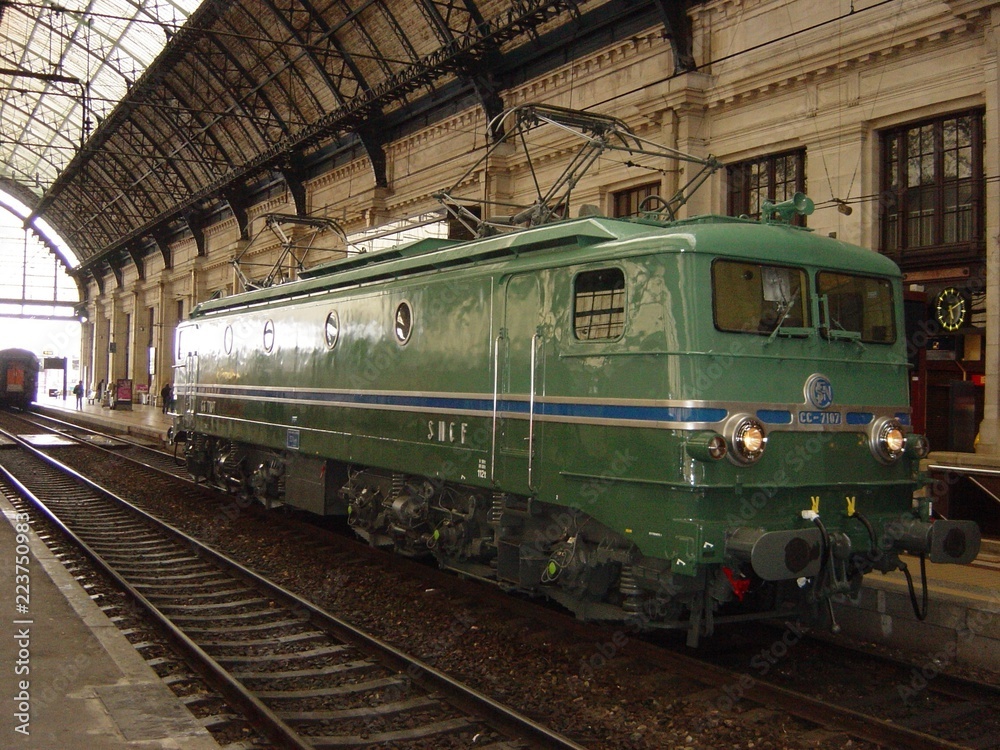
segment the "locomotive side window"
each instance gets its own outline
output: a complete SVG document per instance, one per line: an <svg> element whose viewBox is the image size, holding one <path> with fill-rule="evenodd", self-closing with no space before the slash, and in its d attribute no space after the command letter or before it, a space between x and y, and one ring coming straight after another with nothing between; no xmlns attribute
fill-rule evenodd
<svg viewBox="0 0 1000 750"><path fill-rule="evenodd" d="M324 330L325 341L328 349L334 349L339 341L340 327L339 315L336 311L332 311L327 314Z"/></svg>
<svg viewBox="0 0 1000 750"><path fill-rule="evenodd" d="M275 337L275 331L273 321L267 320L265 323L263 333L263 347L266 352L270 353L273 349Z"/></svg>
<svg viewBox="0 0 1000 750"><path fill-rule="evenodd" d="M861 342L889 344L895 342L896 336L892 287L888 279L830 272L819 272L817 276L817 290L819 295L826 298L825 309L829 320L822 323L831 337L835 337L838 331L859 334Z"/></svg>
<svg viewBox="0 0 1000 750"><path fill-rule="evenodd" d="M192 329L187 328L177 329L176 338L176 346L175 361L179 363L190 354L191 343L193 342L193 333Z"/></svg>
<svg viewBox="0 0 1000 750"><path fill-rule="evenodd" d="M803 269L724 260L715 260L712 271L714 323L719 330L770 335L779 325L782 329L799 329L811 326L806 273Z"/></svg>
<svg viewBox="0 0 1000 750"><path fill-rule="evenodd" d="M408 303L404 301L398 304L394 314L394 330L397 341L401 344L406 344L411 336L413 319L411 309Z"/></svg>
<svg viewBox="0 0 1000 750"><path fill-rule="evenodd" d="M624 306L625 298L625 281L623 272L616 268L610 268L580 273L574 280L574 329L576 338L582 340L605 340L618 338L624 332L625 316Z"/></svg>

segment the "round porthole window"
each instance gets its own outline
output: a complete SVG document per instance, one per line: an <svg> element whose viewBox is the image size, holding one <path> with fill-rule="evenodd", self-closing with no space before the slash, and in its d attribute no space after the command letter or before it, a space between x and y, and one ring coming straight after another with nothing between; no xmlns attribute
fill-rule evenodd
<svg viewBox="0 0 1000 750"><path fill-rule="evenodd" d="M274 330L274 323L269 319L264 325L263 340L263 344L264 350L268 353L272 351L274 344L275 331Z"/></svg>
<svg viewBox="0 0 1000 750"><path fill-rule="evenodd" d="M412 312L409 303L404 301L397 306L394 317L394 329L395 335L399 343L404 344L409 340L412 330Z"/></svg>
<svg viewBox="0 0 1000 750"><path fill-rule="evenodd" d="M233 346L234 333L233 332L232 326L227 326L224 333L224 347L226 354L231 354Z"/></svg>
<svg viewBox="0 0 1000 750"><path fill-rule="evenodd" d="M336 311L332 311L327 314L324 331L325 339L327 347L332 350L337 344L339 339L340 327L339 316Z"/></svg>

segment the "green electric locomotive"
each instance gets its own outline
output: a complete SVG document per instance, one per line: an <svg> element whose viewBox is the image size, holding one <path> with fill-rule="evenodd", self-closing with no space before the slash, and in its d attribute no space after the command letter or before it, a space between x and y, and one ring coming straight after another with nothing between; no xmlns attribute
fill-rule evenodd
<svg viewBox="0 0 1000 750"><path fill-rule="evenodd" d="M927 441L909 430L908 380L900 272L882 255L782 223L712 216L674 222L580 218L465 242L432 239L350 257L305 272L299 281L201 303L176 333L176 409L189 471L267 504L283 503L320 514L346 514L353 529L370 543L410 555L434 555L442 566L510 588L552 597L584 618L630 620L647 627L687 627L692 644L719 621L811 609L821 614L831 595L855 592L865 572L896 569L901 551L928 555L936 562L968 563L978 553L979 533L974 523L928 519L928 503L914 500Z"/></svg>

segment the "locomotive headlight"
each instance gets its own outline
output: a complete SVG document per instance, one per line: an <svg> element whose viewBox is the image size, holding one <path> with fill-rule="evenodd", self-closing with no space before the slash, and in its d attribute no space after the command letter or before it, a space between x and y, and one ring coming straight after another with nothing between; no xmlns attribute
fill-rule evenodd
<svg viewBox="0 0 1000 750"><path fill-rule="evenodd" d="M874 422L870 435L870 447L876 458L884 463L892 463L899 459L903 454L907 446L907 439L902 425L897 419L884 417Z"/></svg>
<svg viewBox="0 0 1000 750"><path fill-rule="evenodd" d="M689 456L703 462L716 461L724 457L728 450L725 438L716 432L699 432L691 436L686 443L685 448Z"/></svg>
<svg viewBox="0 0 1000 750"><path fill-rule="evenodd" d="M767 435L763 424L757 419L749 415L734 415L727 424L726 433L731 449L730 455L735 462L746 465L754 463L760 459L766 447Z"/></svg>

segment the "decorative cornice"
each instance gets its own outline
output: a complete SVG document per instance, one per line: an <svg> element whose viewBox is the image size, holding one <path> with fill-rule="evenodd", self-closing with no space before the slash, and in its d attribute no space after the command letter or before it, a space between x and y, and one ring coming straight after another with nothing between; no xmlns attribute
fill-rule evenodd
<svg viewBox="0 0 1000 750"><path fill-rule="evenodd" d="M774 67L769 71L759 72L730 84L716 85L711 91L706 105L710 109L735 105L766 95L789 91L806 83L827 81L865 65L877 65L912 51L951 47L958 37L981 33L981 14L975 13L975 19L939 16L934 19L926 19L909 30L895 36L889 44L884 37L872 35L856 43L840 47L834 44L819 54L811 54L801 59L795 67L800 69L791 74L782 62L787 54L772 57ZM731 71L727 70L716 75L716 80L728 77Z"/></svg>
<svg viewBox="0 0 1000 750"><path fill-rule="evenodd" d="M342 166L327 172L308 182L309 189L318 190L346 180L351 180L361 174L370 175L370 162L365 158L357 158Z"/></svg>

